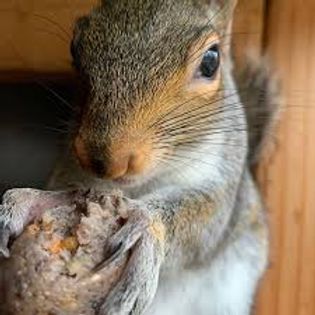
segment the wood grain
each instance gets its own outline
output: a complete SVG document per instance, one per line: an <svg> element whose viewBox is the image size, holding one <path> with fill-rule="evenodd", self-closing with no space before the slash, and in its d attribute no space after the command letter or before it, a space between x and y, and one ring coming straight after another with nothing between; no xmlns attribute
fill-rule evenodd
<svg viewBox="0 0 315 315"><path fill-rule="evenodd" d="M313 141L315 130L315 0L269 0L267 9L264 0L241 0L238 6L233 34L237 65L241 65L244 60L244 55L251 51L255 55L261 54L263 41L282 78L286 109L283 115L278 137L276 154L262 165L259 171L260 180L268 208L271 227L271 262L270 269L263 283L259 297L257 308L257 315L315 315L315 187L312 176L315 172L315 151ZM8 0L0 2L0 66L7 79L12 79L12 74L31 73L46 73L62 74L70 71L70 59L68 48L73 22L75 18L87 12L96 0Z"/></svg>
<svg viewBox="0 0 315 315"><path fill-rule="evenodd" d="M236 8L233 29L232 33L233 43L233 54L235 58L236 63L236 67L241 67L246 61L246 57L258 58L262 52L264 36L265 1L266 0L239 0Z"/></svg>
<svg viewBox="0 0 315 315"><path fill-rule="evenodd" d="M271 260L271 268L265 280L260 296L257 315L310 315L315 314L315 187L312 176L315 172L315 151L313 139L315 132L315 57L315 2L311 0L274 0L269 3L266 33L266 48L279 71L283 86L285 108L280 128L276 153L272 160L261 166L260 173L261 182L266 198L270 216L272 249Z"/></svg>
<svg viewBox="0 0 315 315"><path fill-rule="evenodd" d="M72 29L75 19L89 11L98 0L10 0L0 1L0 69L9 75L9 72L15 73L24 72L35 72L58 73L70 71L71 67L69 48L69 44L72 34Z"/></svg>
<svg viewBox="0 0 315 315"><path fill-rule="evenodd" d="M9 80L27 77L28 73L32 75L41 73L48 75L53 75L71 72L69 48L69 44L75 19L89 11L93 5L97 4L99 0L69 0L65 1L59 0L8 0L0 2L0 67L1 71L0 76L1 80ZM244 54L251 50L255 55L260 54L262 39L264 0L254 0L250 1L240 0L237 11L233 32L236 60L241 64L244 59Z"/></svg>

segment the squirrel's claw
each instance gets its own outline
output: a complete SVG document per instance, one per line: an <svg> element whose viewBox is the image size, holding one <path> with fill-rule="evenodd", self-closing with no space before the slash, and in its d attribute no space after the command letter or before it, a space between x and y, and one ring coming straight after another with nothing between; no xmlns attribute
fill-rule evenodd
<svg viewBox="0 0 315 315"><path fill-rule="evenodd" d="M109 259L99 265L98 269L114 263L118 260L123 258L129 251L130 255L126 268L123 273L120 280L108 295L98 314L105 315L142 314L145 309L151 304L157 289L160 267L163 255L163 251L160 243L152 233L150 229L153 223L151 218L146 210L141 211L131 210L130 215L125 224L112 238L109 242L109 249L112 255Z"/></svg>
<svg viewBox="0 0 315 315"><path fill-rule="evenodd" d="M10 256L8 246L10 235L10 230L2 223L0 223L0 259L2 255L2 257L9 258Z"/></svg>
<svg viewBox="0 0 315 315"><path fill-rule="evenodd" d="M157 289L160 266L160 261L152 242L143 235L136 244L133 249L125 270L120 280L107 297L99 312L99 315L109 315L140 314L151 304Z"/></svg>
<svg viewBox="0 0 315 315"><path fill-rule="evenodd" d="M148 222L144 218L136 220L137 216L135 213L133 215L127 222L108 242L106 246L106 253L107 258L94 269L97 271L106 267L111 264L115 263L115 262L129 251L142 236L148 226Z"/></svg>
<svg viewBox="0 0 315 315"><path fill-rule="evenodd" d="M2 201L2 205L0 205L0 256L3 256L7 258L10 256L8 245L10 238L18 236L22 231L33 215L32 212L31 202L29 202L29 196L31 196L33 190L29 189L13 189L7 191L3 196Z"/></svg>
<svg viewBox="0 0 315 315"><path fill-rule="evenodd" d="M21 188L17 189L13 189L6 191L2 198L2 206L0 203L0 256L9 257L9 253L8 244L10 237L16 237L21 234L26 226L41 215L46 208L52 208L69 202L70 196L77 197L71 193L73 192L55 192L43 191L26 188Z"/></svg>

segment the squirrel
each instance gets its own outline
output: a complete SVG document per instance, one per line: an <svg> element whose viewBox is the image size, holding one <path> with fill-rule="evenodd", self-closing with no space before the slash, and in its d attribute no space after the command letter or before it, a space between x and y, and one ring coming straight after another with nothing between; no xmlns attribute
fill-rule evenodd
<svg viewBox="0 0 315 315"><path fill-rule="evenodd" d="M268 228L263 202L250 170L252 161L257 159L265 129L271 124L273 103L271 79L263 66L252 67L236 80L233 75L233 63L230 50L230 32L236 0L103 0L99 6L77 21L71 46L74 66L84 83L79 112L69 136L69 145L49 183L51 189L64 189L74 184L81 187L100 189L120 189L123 193L123 201L129 204L123 227L108 243L113 256L104 262L104 266L127 252L130 256L125 271L97 311L99 315L145 314L150 315L198 314L211 315L250 315L258 284L268 264ZM19 219L12 214L11 221Z"/></svg>

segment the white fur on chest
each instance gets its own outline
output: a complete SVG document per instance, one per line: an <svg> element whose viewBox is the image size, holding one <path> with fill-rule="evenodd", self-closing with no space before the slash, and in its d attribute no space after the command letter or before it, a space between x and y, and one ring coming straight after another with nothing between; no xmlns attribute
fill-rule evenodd
<svg viewBox="0 0 315 315"><path fill-rule="evenodd" d="M249 315L250 313L257 282L262 272L263 268L253 266L251 259L251 253L243 253L239 254L240 246L237 250L234 246L214 260L209 268L200 270L184 271L171 278L162 278L159 287L157 295L151 308L145 315L245 315Z"/></svg>

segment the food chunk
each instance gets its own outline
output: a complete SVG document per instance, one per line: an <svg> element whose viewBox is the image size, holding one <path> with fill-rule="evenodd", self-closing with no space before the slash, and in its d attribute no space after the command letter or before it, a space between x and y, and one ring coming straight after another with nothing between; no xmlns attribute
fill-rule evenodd
<svg viewBox="0 0 315 315"><path fill-rule="evenodd" d="M1 258L0 268L3 290L0 313L6 315L93 315L104 300L111 287L117 282L128 259L127 254L123 258L108 265L104 268L96 268L111 254L106 252L106 240L121 228L123 221L117 212L117 207L123 207L120 193L74 192L76 193L61 192L59 195L52 191L52 198L61 198L59 202L41 202L41 216L35 219L13 243L10 249L10 258ZM29 190L27 195L22 198L29 198L29 204L32 204L32 198L39 200L48 200L51 192L44 192ZM12 204L16 204L16 200L11 200ZM19 195L19 191L12 195Z"/></svg>

